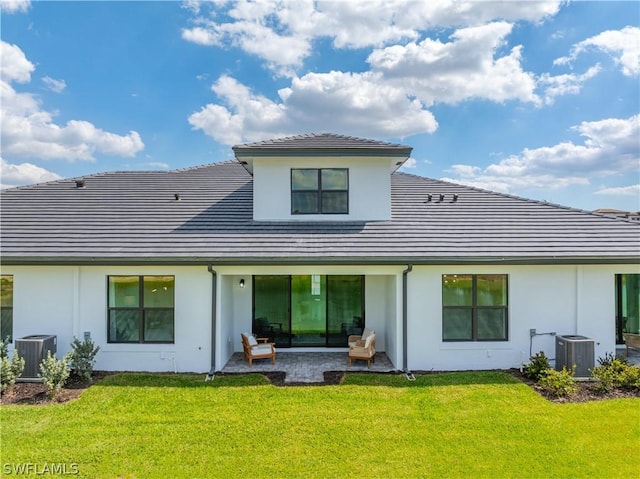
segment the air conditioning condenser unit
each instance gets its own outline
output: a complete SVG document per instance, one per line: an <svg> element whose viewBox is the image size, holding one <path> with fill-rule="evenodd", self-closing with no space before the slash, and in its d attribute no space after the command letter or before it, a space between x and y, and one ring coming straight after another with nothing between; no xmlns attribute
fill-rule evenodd
<svg viewBox="0 0 640 479"><path fill-rule="evenodd" d="M57 337L54 335L32 335L21 338L15 340L15 348L20 357L24 358L25 362L25 367L21 378L26 379L37 379L40 371L40 365L43 359L47 358L47 352L51 351L51 355L55 355L57 351Z"/></svg>

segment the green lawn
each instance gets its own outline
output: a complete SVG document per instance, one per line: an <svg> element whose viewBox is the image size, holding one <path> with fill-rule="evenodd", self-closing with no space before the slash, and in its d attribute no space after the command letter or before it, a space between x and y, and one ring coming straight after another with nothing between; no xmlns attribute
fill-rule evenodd
<svg viewBox="0 0 640 479"><path fill-rule="evenodd" d="M11 476L8 466L17 464L76 463L81 477L297 478L318 477L397 478L407 477L498 478L577 478L636 477L640 444L640 399L609 400L578 404L555 404L547 401L508 374L494 372L431 374L409 383L404 376L356 374L348 375L343 386L275 388L259 375L219 377L205 384L203 375L114 375L91 387L75 402L45 406L1 406L1 475Z"/></svg>

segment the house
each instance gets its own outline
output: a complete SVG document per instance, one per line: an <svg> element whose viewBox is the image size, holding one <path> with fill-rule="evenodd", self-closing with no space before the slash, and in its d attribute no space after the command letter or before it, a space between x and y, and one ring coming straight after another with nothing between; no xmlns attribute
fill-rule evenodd
<svg viewBox="0 0 640 479"><path fill-rule="evenodd" d="M543 351L554 358L554 335L583 335L594 340L596 357L614 351L622 333L639 331L640 223L397 172L413 150L408 146L331 134L310 134L234 146L235 160L167 172L114 172L2 190L2 335L56 334L59 353L65 353L73 337L91 337L101 348L95 367L106 370L219 371L241 346L240 332L251 330L271 337L280 348L309 351L346 347L346 335L361 331L365 325L377 330L377 350L385 352L398 370L445 370L513 368L527 361L532 352Z"/></svg>

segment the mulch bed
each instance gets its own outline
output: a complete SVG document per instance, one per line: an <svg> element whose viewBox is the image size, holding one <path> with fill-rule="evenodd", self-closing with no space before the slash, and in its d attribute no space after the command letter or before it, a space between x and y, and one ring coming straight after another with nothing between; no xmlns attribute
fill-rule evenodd
<svg viewBox="0 0 640 479"><path fill-rule="evenodd" d="M85 381L75 377L70 378L54 399L49 399L46 392L46 386L40 382L17 382L3 394L0 399L0 404L27 404L34 405L64 403L78 398L85 390L111 373L103 371L93 371L93 382Z"/></svg>
<svg viewBox="0 0 640 479"><path fill-rule="evenodd" d="M576 381L575 383L577 390L574 394L569 397L556 397L548 394L532 380L523 376L519 370L514 369L509 371L513 375L520 380L531 387L536 392L550 401L560 403L566 403L570 402L575 403L585 402L599 400L621 398L640 398L640 390L633 391L627 390L615 389L606 393L597 391L597 383L590 381Z"/></svg>
<svg viewBox="0 0 640 479"><path fill-rule="evenodd" d="M77 379L71 379L54 399L50 400L46 394L46 387L41 383L16 383L0 397L0 404L26 404L35 405L63 403L77 399L85 390L105 377L113 373L102 371L94 371L93 382L88 382ZM548 395L531 380L524 377L518 369L506 371L529 386L542 396L551 401L560 403L573 402L582 402L618 398L640 398L640 391L633 391L615 390L608 393L597 392L595 383L588 381L576 381L577 392L568 398L557 398ZM262 373L274 386L311 386L338 385L342 383L345 375L344 371L325 371L323 383L285 383L285 372L266 372ZM425 374L433 374L432 371Z"/></svg>

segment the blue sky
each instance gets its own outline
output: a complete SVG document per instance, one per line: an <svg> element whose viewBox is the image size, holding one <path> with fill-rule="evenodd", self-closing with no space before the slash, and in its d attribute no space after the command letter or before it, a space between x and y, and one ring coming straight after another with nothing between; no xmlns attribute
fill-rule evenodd
<svg viewBox="0 0 640 479"><path fill-rule="evenodd" d="M2 187L8 187L110 171L174 169L232 159L232 144L313 132L328 132L403 143L415 148L403 171L584 209L609 208L640 211L640 2L542 2L370 1L60 2L0 0L1 14Z"/></svg>

